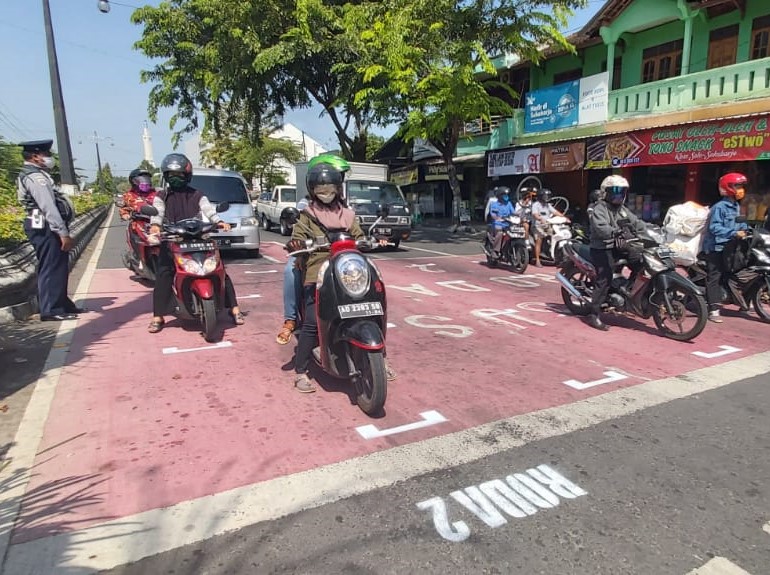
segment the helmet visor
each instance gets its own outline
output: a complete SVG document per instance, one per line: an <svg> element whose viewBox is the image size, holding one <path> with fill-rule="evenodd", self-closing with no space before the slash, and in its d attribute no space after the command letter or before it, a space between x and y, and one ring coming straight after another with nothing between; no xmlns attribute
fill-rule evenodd
<svg viewBox="0 0 770 575"><path fill-rule="evenodd" d="M623 203L625 199L628 188L621 186L611 186L606 188L605 193L605 197L610 203L617 204Z"/></svg>

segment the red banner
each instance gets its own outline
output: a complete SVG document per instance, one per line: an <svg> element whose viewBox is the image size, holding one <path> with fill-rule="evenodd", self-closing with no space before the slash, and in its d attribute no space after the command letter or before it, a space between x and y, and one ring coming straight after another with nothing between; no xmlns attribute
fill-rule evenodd
<svg viewBox="0 0 770 575"><path fill-rule="evenodd" d="M708 122L614 135L588 140L585 168L607 168L633 166L665 165L689 163L770 160L770 116Z"/></svg>

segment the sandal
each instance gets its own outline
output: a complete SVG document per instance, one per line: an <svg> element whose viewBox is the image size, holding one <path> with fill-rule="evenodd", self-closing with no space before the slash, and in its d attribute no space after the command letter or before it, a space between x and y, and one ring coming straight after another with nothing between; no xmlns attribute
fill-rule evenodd
<svg viewBox="0 0 770 575"><path fill-rule="evenodd" d="M386 377L387 381L391 382L395 380L396 380L397 376L396 372L391 367L387 361L385 364Z"/></svg>
<svg viewBox="0 0 770 575"><path fill-rule="evenodd" d="M238 313L232 314L233 321L235 325L243 325L245 321L243 313L239 311Z"/></svg>
<svg viewBox="0 0 770 575"><path fill-rule="evenodd" d="M148 327L148 331L153 334L156 333L160 332L163 328L165 323L164 321L154 321L156 320L152 321Z"/></svg>
<svg viewBox="0 0 770 575"><path fill-rule="evenodd" d="M285 320L282 328L276 338L277 343L281 345L285 345L289 343L292 335L296 328L296 322L293 320Z"/></svg>
<svg viewBox="0 0 770 575"><path fill-rule="evenodd" d="M312 384L308 376L303 373L296 376L294 383L294 387L301 393L312 393L316 391L316 388Z"/></svg>

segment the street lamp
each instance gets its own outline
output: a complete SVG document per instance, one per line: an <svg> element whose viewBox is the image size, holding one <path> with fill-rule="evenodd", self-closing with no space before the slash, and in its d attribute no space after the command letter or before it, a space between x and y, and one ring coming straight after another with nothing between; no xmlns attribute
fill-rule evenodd
<svg viewBox="0 0 770 575"><path fill-rule="evenodd" d="M47 46L50 79L52 95L55 127L60 166L62 192L73 195L77 185L77 181L72 156L66 113L64 104L52 23L50 11L49 0L43 0L43 9ZM99 0L98 7L101 12L106 13L110 10L109 0Z"/></svg>

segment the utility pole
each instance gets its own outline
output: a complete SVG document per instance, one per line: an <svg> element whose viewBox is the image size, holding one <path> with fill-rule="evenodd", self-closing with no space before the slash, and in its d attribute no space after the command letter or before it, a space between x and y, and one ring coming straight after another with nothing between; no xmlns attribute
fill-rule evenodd
<svg viewBox="0 0 770 575"><path fill-rule="evenodd" d="M97 176L96 181L98 190L102 191L101 187L102 175L102 166L101 162L99 145L99 141L112 141L112 138L108 137L99 137L97 132L95 129L94 132L93 139L95 143L97 162Z"/></svg>

